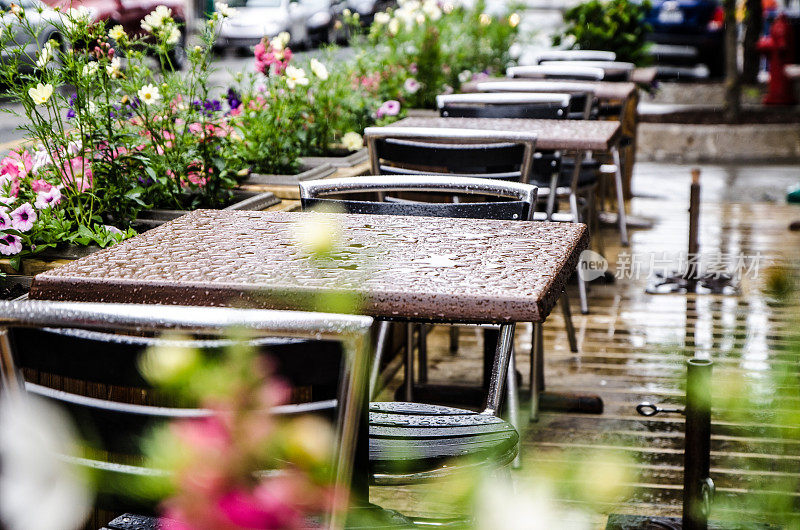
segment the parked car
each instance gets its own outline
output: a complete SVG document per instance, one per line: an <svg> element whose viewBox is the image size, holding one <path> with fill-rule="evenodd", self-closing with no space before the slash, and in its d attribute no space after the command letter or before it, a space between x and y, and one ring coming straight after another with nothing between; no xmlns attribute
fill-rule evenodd
<svg viewBox="0 0 800 530"><path fill-rule="evenodd" d="M680 65L693 65L701 62L706 65L712 78L724 76L725 61L724 44L724 12L718 0L654 0L645 21L650 24L653 30L647 39L654 43L652 50L658 62Z"/></svg>
<svg viewBox="0 0 800 530"><path fill-rule="evenodd" d="M291 38L290 45L303 47L310 45L310 35L307 27L306 10L298 0L235 0L229 2L229 6L236 8L236 15L225 19L221 25L217 45L218 50L228 47L239 48L248 48L257 44L264 37L273 37L282 32L288 32Z"/></svg>
<svg viewBox="0 0 800 530"><path fill-rule="evenodd" d="M345 35L343 28L337 29L337 22L341 22L343 18L343 12L346 7L346 0L300 0L300 4L306 13L306 25L310 40L314 43L333 43L344 39Z"/></svg>
<svg viewBox="0 0 800 530"><path fill-rule="evenodd" d="M376 13L383 11L397 3L390 0L347 0L347 6L353 13L358 13L362 23L366 25L371 24Z"/></svg>
<svg viewBox="0 0 800 530"><path fill-rule="evenodd" d="M58 21L58 14L37 0L0 0L1 20L4 28L13 33L15 46L9 43L4 51L2 60L8 60L13 56L22 55L32 67L36 60L37 53L48 41L52 40L62 47L66 44L58 29L53 23ZM39 29L38 34L38 40L34 39L23 26L18 17L10 12L11 4L16 4L24 9L26 22Z"/></svg>
<svg viewBox="0 0 800 530"><path fill-rule="evenodd" d="M42 0L49 5L63 9L85 7L89 12L94 20L105 21L108 28L120 24L129 35L142 34L141 21L158 6L162 5L171 9L173 19L183 30L186 20L185 0L139 0L135 1L125 0ZM170 58L174 67L181 69L185 63L185 53L186 33L182 30L181 39Z"/></svg>

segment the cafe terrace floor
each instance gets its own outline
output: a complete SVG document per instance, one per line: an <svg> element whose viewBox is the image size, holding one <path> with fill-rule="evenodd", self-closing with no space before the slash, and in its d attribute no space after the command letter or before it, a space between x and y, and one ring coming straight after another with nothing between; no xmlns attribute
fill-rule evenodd
<svg viewBox="0 0 800 530"><path fill-rule="evenodd" d="M739 296L677 295L646 295L651 258L659 269L665 256L680 256L687 248L690 166L639 163L636 167L629 215L652 222L652 228L633 230L629 249L620 248L617 231L608 228L601 231L602 248L611 272L630 276L632 262L642 264L640 278L621 278L612 283L590 285L590 315L580 315L576 285L569 287L580 353L570 353L560 311L554 311L545 325L547 390L599 393L605 404L604 414L542 413L540 421L527 427L522 436L522 469L511 473L519 481L580 457L599 458L589 469L603 469L602 458L623 464L626 485L621 502L595 502L597 528L605 527L607 513L680 516L682 499L683 417L671 413L647 419L637 415L634 407L642 401L682 407L686 360L693 355L714 359L711 473L717 487L717 507L711 518L728 516L743 521L769 521L767 504L785 494L775 493L775 482L800 480L800 424L782 421L785 410L800 409L800 389L791 387L788 399L768 399L748 410L726 410L730 393L738 391L722 380L767 381L784 368L797 376L800 348L791 349L790 333L800 331L797 305L773 304L762 291L771 266L785 265L796 275L800 260L800 233L788 230L789 223L800 219L800 205L785 205L784 196L787 187L800 182L798 166L701 166L702 202L700 245L702 257L743 255L747 263ZM447 328L438 327L429 335L430 381L479 382L481 371L482 341L476 329L461 330L459 354L449 355ZM409 514L428 515L449 511L448 504L423 486L372 488L371 501ZM527 389L530 325L519 325L516 338L517 365ZM795 524L800 524L799 491L793 490ZM602 490L606 476L589 477ZM381 397L389 400L391 388Z"/></svg>

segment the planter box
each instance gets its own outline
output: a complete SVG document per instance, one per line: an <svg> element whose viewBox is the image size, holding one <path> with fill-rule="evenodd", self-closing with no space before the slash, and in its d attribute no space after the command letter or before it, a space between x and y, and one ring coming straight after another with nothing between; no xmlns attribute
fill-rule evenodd
<svg viewBox="0 0 800 530"><path fill-rule="evenodd" d="M280 202L280 201L272 192L258 192L235 189L233 192L235 202L221 209L232 210L244 210L257 211L265 209ZM133 224L137 228L142 228L147 229L156 227L181 216L189 212L183 210L154 209L143 211Z"/></svg>
<svg viewBox="0 0 800 530"><path fill-rule="evenodd" d="M303 164L312 167L317 167L325 164L329 164L335 168L350 168L367 161L368 159L368 151L365 147L357 151L339 156L311 157L302 157Z"/></svg>
<svg viewBox="0 0 800 530"><path fill-rule="evenodd" d="M337 169L328 163L322 163L314 167L304 164L300 173L292 175L268 174L252 174L246 179L241 182L241 185L248 185L287 186L285 185L296 186L300 181L313 180L326 177L334 173Z"/></svg>
<svg viewBox="0 0 800 530"><path fill-rule="evenodd" d="M10 275L0 279L0 300L14 300L26 297L31 285L32 278L30 276L18 275Z"/></svg>

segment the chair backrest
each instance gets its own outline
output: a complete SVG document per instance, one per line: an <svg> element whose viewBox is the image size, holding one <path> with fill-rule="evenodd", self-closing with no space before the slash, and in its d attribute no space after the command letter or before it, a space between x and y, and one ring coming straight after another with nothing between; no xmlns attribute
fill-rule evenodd
<svg viewBox="0 0 800 530"><path fill-rule="evenodd" d="M588 119L596 107L595 94L597 87L591 83L571 81L540 80L518 81L490 81L478 83L476 87L479 93L563 93L571 95L569 119Z"/></svg>
<svg viewBox="0 0 800 530"><path fill-rule="evenodd" d="M155 338L151 333L174 330L212 338L232 327L245 328L258 334L250 343L272 359L278 376L304 393L297 398L306 402L275 408L273 414L300 414L315 413L334 416L338 434L337 487L349 487L351 464L366 372L366 335L373 320L369 317L223 308L28 301L17 302L0 302L0 371L3 389L9 392L26 391L55 402L72 415L91 447L117 455L138 455L140 438L157 424L169 420L204 417L212 414L210 410L152 405L152 397L141 401L141 395L151 387L138 370L139 357L147 348L155 346L186 346L199 348L210 355L232 344L232 340L221 338L183 340ZM85 459L81 463L117 481L152 472L139 466ZM43 384L55 378L66 378L70 388L94 388L89 392L68 392ZM38 382L24 382L23 370L37 372ZM354 351L346 351L345 343L357 345ZM124 398L138 395L139 404Z"/></svg>
<svg viewBox="0 0 800 530"><path fill-rule="evenodd" d="M591 81L599 81L605 79L606 75L604 69L594 66L586 66L574 65L570 62L562 62L546 65L522 66L509 67L506 72L507 77L512 78L555 79L569 79Z"/></svg>
<svg viewBox="0 0 800 530"><path fill-rule="evenodd" d="M540 64L545 61L616 61L616 54L610 51L590 50L550 50L538 54L534 64Z"/></svg>
<svg viewBox="0 0 800 530"><path fill-rule="evenodd" d="M632 63L628 62L588 60L578 60L569 62L559 61L544 61L540 63L543 66L548 66L568 64L569 66L595 68L600 68L605 72L604 80L609 81L627 81L636 66Z"/></svg>
<svg viewBox="0 0 800 530"><path fill-rule="evenodd" d="M301 182L300 187L301 204L303 209L324 205L333 205L344 209L349 213L388 215L402 215L513 220L531 220L537 194L536 186L512 182L469 177L426 175L412 175L399 179L395 177L377 175L335 179L325 179ZM467 195L495 199L507 199L488 202L415 202L408 201L396 202L357 200L346 198L333 199L329 196L366 193L383 195L390 192L415 192L428 194Z"/></svg>
<svg viewBox="0 0 800 530"><path fill-rule="evenodd" d="M572 97L568 94L544 93L475 93L444 95L437 96L437 106L442 117L497 118L543 119L560 119L568 117Z"/></svg>
<svg viewBox="0 0 800 530"><path fill-rule="evenodd" d="M527 182L530 177L536 138L535 133L428 127L370 127L365 130L364 136L369 150L372 174L413 175L448 175L453 174Z"/></svg>

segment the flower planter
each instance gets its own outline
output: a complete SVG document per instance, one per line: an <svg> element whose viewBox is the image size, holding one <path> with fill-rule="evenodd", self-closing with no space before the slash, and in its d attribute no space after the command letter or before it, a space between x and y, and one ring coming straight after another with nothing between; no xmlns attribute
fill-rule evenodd
<svg viewBox="0 0 800 530"><path fill-rule="evenodd" d="M241 182L242 185L271 186L296 186L300 181L313 180L326 177L334 173L337 169L327 163L316 166L311 166L304 164L301 172L293 175L279 174L263 174L251 173L248 178Z"/></svg>
<svg viewBox="0 0 800 530"><path fill-rule="evenodd" d="M260 192L241 190L237 189L233 191L234 197L234 202L221 209L232 210L246 210L255 211L262 210L279 203L280 199L270 192ZM188 212L184 210L158 209L153 209L142 212L133 224L138 229L147 229L159 226L169 221L178 218Z"/></svg>
<svg viewBox="0 0 800 530"><path fill-rule="evenodd" d="M351 168L368 160L368 151L365 147L354 152L347 152L337 156L337 155L318 157L302 157L303 164L312 167L317 167L325 164L329 164L335 168Z"/></svg>

